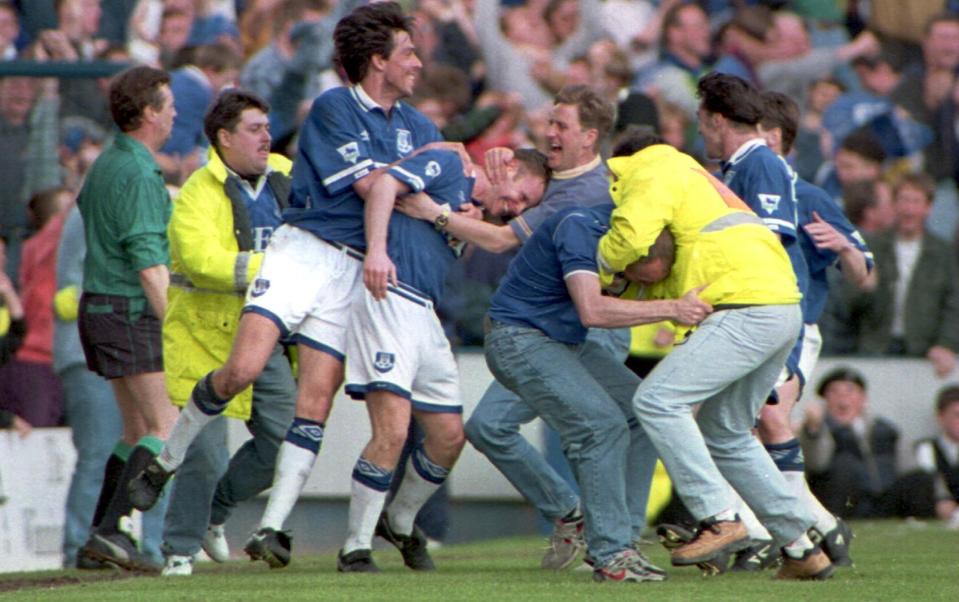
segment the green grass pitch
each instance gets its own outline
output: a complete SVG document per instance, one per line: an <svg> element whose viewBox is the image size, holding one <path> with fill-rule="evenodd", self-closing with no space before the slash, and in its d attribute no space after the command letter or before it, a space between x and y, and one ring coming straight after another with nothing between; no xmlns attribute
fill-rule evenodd
<svg viewBox="0 0 959 602"><path fill-rule="evenodd" d="M355 600L438 601L477 600L488 602L504 600L539 600L553 602L565 600L610 600L774 602L825 601L959 601L959 531L947 531L938 523L888 521L852 523L856 533L852 551L856 567L838 570L829 582L779 582L772 580L773 571L702 578L696 569L669 568L669 580L662 583L619 584L593 582L588 571L543 572L538 566L544 544L540 538L517 538L448 546L433 553L439 570L430 574L413 573L403 567L398 552L389 547L378 547L374 555L384 572L378 575L342 575L335 572L335 555L297 556L286 570L270 570L264 564L238 560L222 565L201 562L191 578L129 577L122 573L63 571L0 576L0 599L91 601L234 601ZM666 568L669 559L657 543L645 549L654 562Z"/></svg>

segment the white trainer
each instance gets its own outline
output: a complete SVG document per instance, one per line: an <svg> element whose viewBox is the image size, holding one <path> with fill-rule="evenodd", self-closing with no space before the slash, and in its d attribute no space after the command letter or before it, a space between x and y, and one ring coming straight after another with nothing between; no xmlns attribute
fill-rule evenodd
<svg viewBox="0 0 959 602"><path fill-rule="evenodd" d="M225 532L224 525L216 525L209 525L202 542L202 548L211 559L218 563L224 563L230 559L230 554L229 545L225 536Z"/></svg>
<svg viewBox="0 0 959 602"><path fill-rule="evenodd" d="M191 576L193 569L193 556L172 555L167 557L164 568L162 569L161 576Z"/></svg>

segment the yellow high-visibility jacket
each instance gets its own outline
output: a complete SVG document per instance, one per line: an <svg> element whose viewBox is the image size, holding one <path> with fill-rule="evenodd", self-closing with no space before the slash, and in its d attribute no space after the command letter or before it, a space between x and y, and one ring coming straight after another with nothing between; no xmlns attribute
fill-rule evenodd
<svg viewBox="0 0 959 602"><path fill-rule="evenodd" d="M715 306L795 304L802 297L788 257L780 241L736 195L692 158L667 145L653 145L629 157L616 157L607 162L614 179L609 191L616 206L612 214L610 231L600 240L598 254L601 279L606 283L630 264L644 256L664 227L669 229L675 240L676 256L670 276L657 288L668 297L679 297L695 287L709 284L699 297Z"/></svg>
<svg viewBox="0 0 959 602"><path fill-rule="evenodd" d="M244 302L245 291L262 263L263 252L241 251L234 227L234 206L223 188L229 172L216 152L211 149L207 165L192 174L181 189L174 203L168 230L171 261L171 283L168 294L168 305L163 327L164 366L168 392L174 404L184 406L197 381L211 371L223 365L228 358ZM233 398L224 415L249 420L252 407L252 386ZM271 153L269 160L270 170L289 175L292 163L281 155Z"/></svg>

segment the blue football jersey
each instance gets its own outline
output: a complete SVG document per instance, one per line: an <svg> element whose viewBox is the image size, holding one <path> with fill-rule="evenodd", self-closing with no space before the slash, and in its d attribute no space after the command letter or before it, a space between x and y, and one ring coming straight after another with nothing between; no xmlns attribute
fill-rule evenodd
<svg viewBox="0 0 959 602"><path fill-rule="evenodd" d="M588 330L582 324L566 285L566 277L578 272L597 274L596 251L599 240L609 230L609 219L614 205L607 204L588 208L569 208L550 217L536 230L513 260L491 301L489 316L499 322L538 329L553 339L570 344L582 343Z"/></svg>
<svg viewBox="0 0 959 602"><path fill-rule="evenodd" d="M779 235L792 264L801 292L805 295L808 285L808 270L798 239L798 212L795 189L795 174L784 160L767 147L763 141L757 139L747 143L722 165L723 182L752 209L772 231Z"/></svg>
<svg viewBox="0 0 959 602"><path fill-rule="evenodd" d="M353 191L352 184L375 169L402 159L424 144L441 140L440 133L429 119L407 104L397 102L388 114L377 105L357 86L334 88L317 97L300 131L298 153L293 165L290 207L284 214L284 222L309 231L323 239L342 243L364 251L363 200Z"/></svg>
<svg viewBox="0 0 959 602"><path fill-rule="evenodd" d="M449 268L458 255L458 244L444 233L437 231L431 223L394 211L389 219L388 253L396 268L398 280L437 302L441 294ZM415 192L424 192L440 205L448 205L451 211L456 211L465 203L470 201L474 180L464 175L462 162L455 152L440 150L429 150L415 155L390 168L388 173L411 188Z"/></svg>
<svg viewBox="0 0 959 602"><path fill-rule="evenodd" d="M825 249L818 249L802 227L813 221L813 212L817 213L822 219L831 225L865 255L868 270L873 268L873 256L861 234L850 222L836 201L824 190L802 179L798 179L796 185L800 230L800 245L809 270L809 284L804 295L804 318L807 323L816 323L822 314L827 300L829 287L827 275L827 269L838 261L837 252Z"/></svg>

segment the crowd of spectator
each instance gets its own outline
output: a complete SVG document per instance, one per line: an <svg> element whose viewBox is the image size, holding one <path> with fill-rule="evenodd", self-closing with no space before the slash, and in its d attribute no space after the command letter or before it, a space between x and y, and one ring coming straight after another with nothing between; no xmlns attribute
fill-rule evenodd
<svg viewBox="0 0 959 602"><path fill-rule="evenodd" d="M954 375L959 348L959 109L959 2L952 0L698 0L410 0L404 4L417 19L417 45L423 67L412 102L436 123L447 139L462 142L475 163L482 164L485 151L496 146L547 148L544 130L554 94L566 84L588 84L618 104L617 132L634 123L651 126L673 145L715 168L697 131L697 81L713 70L738 75L760 88L788 94L803 106L802 124L789 162L800 176L819 185L840 202L875 254L877 284L861 291L836 279L822 324L825 354L926 357L941 378ZM0 325L4 366L0 375L0 422L27 434L31 427L65 425L63 384L53 368L57 241L86 171L113 134L106 99L108 76L83 72L89 65L144 63L170 72L176 113L172 135L157 158L173 197L188 175L208 161L202 119L217 91L235 84L270 100L274 151L293 157L298 127L318 93L346 82L335 66L331 36L335 23L364 0L0 0L0 238L4 271L0 275ZM454 270L441 311L449 337L458 345L482 344L482 316L510 257L472 248ZM844 424L840 411L835 419L813 416L807 424L807 439L814 439L823 425ZM941 403L940 415L955 414L956 403Z"/></svg>

